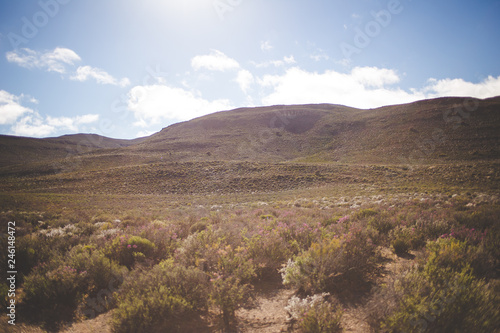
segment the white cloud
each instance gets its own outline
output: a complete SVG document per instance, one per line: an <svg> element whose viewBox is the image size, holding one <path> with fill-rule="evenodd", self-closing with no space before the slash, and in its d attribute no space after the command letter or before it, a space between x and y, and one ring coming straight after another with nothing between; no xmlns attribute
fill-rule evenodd
<svg viewBox="0 0 500 333"><path fill-rule="evenodd" d="M222 99L211 101L202 98L189 91L179 88L174 88L164 85L151 85L147 86L136 86L129 91L128 98L128 109L132 111L137 119L136 126L146 127L152 124L156 124L166 120L174 120L181 121L190 119L218 111L231 109L234 108L228 100Z"/></svg>
<svg viewBox="0 0 500 333"><path fill-rule="evenodd" d="M66 48L57 47L53 51L39 52L26 48L5 53L8 61L16 64L22 67L30 69L36 68L42 70L64 74L68 72L68 67L74 67L76 62L81 61L81 58L72 50ZM89 66L81 66L76 69L76 72L70 79L83 82L91 78L102 84L118 85L124 87L130 85L129 79L125 78L118 80L103 70L101 69Z"/></svg>
<svg viewBox="0 0 500 333"><path fill-rule="evenodd" d="M139 131L136 135L135 137L138 138L146 137L156 133L156 131L142 130L144 131Z"/></svg>
<svg viewBox="0 0 500 333"><path fill-rule="evenodd" d="M311 55L310 54L310 58L317 62L318 62L322 60L328 60L331 58L325 53L323 52L315 54Z"/></svg>
<svg viewBox="0 0 500 333"><path fill-rule="evenodd" d="M51 72L66 73L66 65L74 65L74 63L82 59L72 50L58 47L51 51L43 52L39 52L26 48L5 53L8 61L18 64L19 66L31 69L36 68Z"/></svg>
<svg viewBox="0 0 500 333"><path fill-rule="evenodd" d="M11 128L13 134L17 136L38 137L45 137L49 135L55 131L55 127L51 125L44 123L43 119L37 114L36 114L26 116L21 119L15 124Z"/></svg>
<svg viewBox="0 0 500 333"><path fill-rule="evenodd" d="M397 83L401 80L394 70L386 69L380 69L376 67L355 67L350 74L354 80L360 83L366 87L381 87L387 84L389 85Z"/></svg>
<svg viewBox="0 0 500 333"><path fill-rule="evenodd" d="M496 78L490 77L479 83L472 83L459 79L429 80L428 84L420 89L412 89L408 92L395 85L401 81L396 71L389 69L373 67L357 67L352 69L350 73L341 73L331 70L323 73L311 72L296 67L288 69L283 75L267 75L257 80L262 88L271 90L262 99L263 105L288 104L327 103L346 105L359 108L373 108L388 105L406 103L429 98L452 96L458 96L482 98L494 97L500 95L500 77Z"/></svg>
<svg viewBox="0 0 500 333"><path fill-rule="evenodd" d="M295 64L296 62L293 55L289 55L291 56L286 56L281 60L272 60L259 63L252 62L256 68L265 68L271 66L279 67L292 64Z"/></svg>
<svg viewBox="0 0 500 333"><path fill-rule="evenodd" d="M285 75L265 76L260 82L263 87L270 87L273 91L262 99L264 104L291 104L314 103L326 103L341 104L354 107L364 108L409 102L424 96L421 94L410 94L398 88L389 89L383 85L398 82L397 74L392 70L372 68L356 68L346 74L333 71L327 71L321 74L307 71L295 67L286 71Z"/></svg>
<svg viewBox="0 0 500 333"><path fill-rule="evenodd" d="M462 79L449 79L449 78L441 80L431 79L428 82L428 86L424 89L429 95L429 97L449 96L466 97L487 98L500 95L500 76L496 78L490 76L478 84L465 81Z"/></svg>
<svg viewBox="0 0 500 333"><path fill-rule="evenodd" d="M250 86L254 81L254 77L250 71L246 70L240 70L237 75L236 81L239 85L241 89L246 94Z"/></svg>
<svg viewBox="0 0 500 333"><path fill-rule="evenodd" d="M99 115L97 114L86 114L88 115L78 116L74 118L76 123L79 124L88 124L96 122L99 120Z"/></svg>
<svg viewBox="0 0 500 333"><path fill-rule="evenodd" d="M207 55L203 55L195 56L191 61L191 65L194 70L206 69L212 71L222 71L238 69L240 67L239 63L235 60L227 56L223 53L217 50L211 50L211 53Z"/></svg>
<svg viewBox="0 0 500 333"><path fill-rule="evenodd" d="M15 123L11 128L12 134L19 136L38 137L46 137L58 131L71 132L75 133L79 131L79 126L85 124L93 123L99 121L99 115L95 114L89 114L81 116L69 117L56 117L48 116L44 119L38 112L33 112L30 114L25 116Z"/></svg>
<svg viewBox="0 0 500 333"><path fill-rule="evenodd" d="M268 40L266 41L262 41L260 45L262 51L268 51L274 48L272 47L274 46L272 46L270 41Z"/></svg>
<svg viewBox="0 0 500 333"><path fill-rule="evenodd" d="M18 96L11 94L6 91L0 89L0 125L12 124L20 117L28 113L32 113L33 110L22 105L21 104L21 100L25 97L22 95ZM29 98L30 103L38 103L35 99Z"/></svg>
<svg viewBox="0 0 500 333"><path fill-rule="evenodd" d="M106 72L100 69L89 66L82 66L78 67L75 75L70 77L70 79L83 82L91 78L95 79L97 83L102 84L118 85L124 87L130 85L130 82L128 78L124 78L120 80L118 80Z"/></svg>

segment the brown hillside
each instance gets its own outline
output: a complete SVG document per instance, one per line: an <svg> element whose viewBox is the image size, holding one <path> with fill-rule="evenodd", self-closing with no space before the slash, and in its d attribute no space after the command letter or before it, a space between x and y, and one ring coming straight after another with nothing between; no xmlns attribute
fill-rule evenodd
<svg viewBox="0 0 500 333"><path fill-rule="evenodd" d="M336 161L346 163L415 163L482 160L499 158L500 99L481 100L460 98L441 98L408 104L363 110L334 105L308 105L263 107L220 112L168 127L129 149L133 151L160 154L162 158L173 161L200 160L241 160L274 162L295 160L304 161Z"/></svg>
<svg viewBox="0 0 500 333"><path fill-rule="evenodd" d="M47 139L0 137L3 164L0 168L0 191L11 192L100 193L139 194L269 192L323 186L329 184L372 184L379 187L440 186L449 184L496 189L500 175L498 166L500 155L500 98L483 100L459 98L441 98L407 104L364 110L329 104L246 108L216 113L170 126L147 138L134 140L116 140L95 136L78 135Z"/></svg>

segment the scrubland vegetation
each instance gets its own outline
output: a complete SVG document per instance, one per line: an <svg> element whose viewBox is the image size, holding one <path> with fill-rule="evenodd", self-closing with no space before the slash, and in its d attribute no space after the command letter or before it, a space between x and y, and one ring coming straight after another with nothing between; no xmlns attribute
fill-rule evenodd
<svg viewBox="0 0 500 333"><path fill-rule="evenodd" d="M235 332L240 325L237 313L241 307L251 307L255 288L266 281L279 280L282 287L295 291L285 308L288 314L286 330L297 332L341 332L345 327L344 318L346 311L356 307L362 314L373 332L495 332L500 326L499 278L500 248L500 208L497 196L477 193L440 195L419 193L411 195L380 195L362 198L323 197L315 199L279 200L233 204L194 205L187 203L155 213L133 208L114 214L96 207L83 213L54 206L44 211L4 210L0 215L2 226L8 221L17 221L17 257L20 273L18 284L18 318L25 325L36 326L48 331L56 331L73 322L91 319L107 311L113 315L109 325L113 332ZM1 300L5 303L8 286L2 279L0 286ZM6 253L2 252L0 267L6 267ZM388 262L399 263L389 270Z"/></svg>

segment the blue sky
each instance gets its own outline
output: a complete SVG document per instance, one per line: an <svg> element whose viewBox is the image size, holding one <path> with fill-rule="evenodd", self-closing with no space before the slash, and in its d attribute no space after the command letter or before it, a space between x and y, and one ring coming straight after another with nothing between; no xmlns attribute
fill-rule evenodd
<svg viewBox="0 0 500 333"><path fill-rule="evenodd" d="M428 0L181 0L56 0L18 1L0 0L0 133L20 136L49 137L82 132L90 132L116 138L133 138L154 133L171 124L218 111L242 107L280 104L331 103L363 108L371 108L442 96L469 96L484 98L500 95L500 1Z"/></svg>

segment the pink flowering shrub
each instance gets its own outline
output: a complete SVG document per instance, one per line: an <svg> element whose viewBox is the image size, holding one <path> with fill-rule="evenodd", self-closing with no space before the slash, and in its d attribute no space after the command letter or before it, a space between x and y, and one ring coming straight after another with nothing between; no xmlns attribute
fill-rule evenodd
<svg viewBox="0 0 500 333"><path fill-rule="evenodd" d="M138 229L138 236L147 240L148 240L155 245L152 256L157 262L169 258L179 246L179 242L184 233L185 233L179 225L160 223L161 222L154 223L144 226ZM133 249L134 245L138 248L138 244L131 244Z"/></svg>
<svg viewBox="0 0 500 333"><path fill-rule="evenodd" d="M109 244L105 250L109 258L117 261L120 265L124 265L131 269L134 264L139 261L142 261L148 258L153 259L153 255L156 248L155 244L148 240L138 236L123 235L115 238L111 244Z"/></svg>

